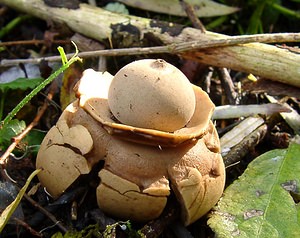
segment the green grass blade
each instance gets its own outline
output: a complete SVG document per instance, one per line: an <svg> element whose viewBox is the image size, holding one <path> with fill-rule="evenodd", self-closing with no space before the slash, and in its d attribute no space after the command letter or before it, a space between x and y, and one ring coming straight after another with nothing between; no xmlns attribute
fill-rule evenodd
<svg viewBox="0 0 300 238"><path fill-rule="evenodd" d="M25 184L21 189L14 201L8 206L6 208L2 213L0 217L0 234L9 220L11 216L14 212L18 206L28 187L31 181L34 177L36 175L41 171L41 169L37 169L30 175Z"/></svg>

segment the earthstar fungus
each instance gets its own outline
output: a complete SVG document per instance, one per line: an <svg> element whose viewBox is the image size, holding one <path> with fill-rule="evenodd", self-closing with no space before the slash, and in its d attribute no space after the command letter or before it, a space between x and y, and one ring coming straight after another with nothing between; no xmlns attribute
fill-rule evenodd
<svg viewBox="0 0 300 238"><path fill-rule="evenodd" d="M93 166L103 160L105 166L99 171L100 183L96 191L98 204L101 209L107 213L120 218L144 222L159 217L166 205L167 201L172 189L181 207L181 217L185 225L191 224L209 211L219 199L223 191L225 180L225 171L223 162L220 152L220 146L217 133L210 119L214 109L214 105L205 92L198 87L191 84L178 69L162 60L147 59L133 62L120 70L114 77L108 73L96 72L91 69L85 71L82 78L75 88L77 99L65 109L55 126L51 128L42 143L37 158L36 167L45 169L38 175L42 184L53 197L58 197L82 174L88 174Z"/></svg>

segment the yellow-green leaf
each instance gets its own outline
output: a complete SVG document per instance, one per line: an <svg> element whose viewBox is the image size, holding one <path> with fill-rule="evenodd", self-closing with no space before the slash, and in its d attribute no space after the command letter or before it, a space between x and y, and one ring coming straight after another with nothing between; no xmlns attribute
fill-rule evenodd
<svg viewBox="0 0 300 238"><path fill-rule="evenodd" d="M218 237L230 237L249 238L253 237L257 238L270 237L274 238L281 237L300 237L300 214L299 203L300 165L300 145L295 143L291 143L288 149L279 149L268 152L260 156L250 163L243 175L225 190L223 198L220 200L208 221L209 226L213 229Z"/></svg>

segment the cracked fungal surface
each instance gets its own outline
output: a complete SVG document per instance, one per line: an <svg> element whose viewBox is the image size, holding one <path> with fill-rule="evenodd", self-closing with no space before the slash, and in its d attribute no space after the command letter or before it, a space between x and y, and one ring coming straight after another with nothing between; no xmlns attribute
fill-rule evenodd
<svg viewBox="0 0 300 238"><path fill-rule="evenodd" d="M98 173L102 181L97 189L98 203L101 209L110 214L123 218L129 218L140 221L147 221L158 217L164 208L172 188L181 205L182 217L186 224L190 224L208 211L223 193L224 169L221 156L215 152L219 150L216 143L209 133L198 141L174 148L161 148L120 140L111 136L90 116L80 107L77 100L65 110L56 126L49 131L42 144L37 162L37 167L44 167L43 171L38 175L41 182L52 196L57 197L75 181L80 175L89 173L92 166L101 160L105 160L104 168ZM83 141L89 137L93 140L92 146L70 141L70 138L76 134L75 130L80 133L79 137ZM216 133L211 123L210 125L212 133Z"/></svg>
<svg viewBox="0 0 300 238"><path fill-rule="evenodd" d="M82 174L87 174L91 171L91 167L83 155L90 151L93 145L92 139L87 129L80 125L69 128L64 121L60 121L58 124L50 129L40 148L40 155L45 158L37 160L36 166L43 169L39 176L40 181L47 184L47 190L53 197L57 197L67 188ZM79 142L76 138L85 138L85 144ZM78 136L83 134L83 137Z"/></svg>
<svg viewBox="0 0 300 238"><path fill-rule="evenodd" d="M181 207L181 218L185 225L191 224L210 210L220 197L223 191L225 180L225 168L220 152L220 146L217 133L209 118L213 106L206 94L199 89L193 89L197 94L196 99L209 109L204 108L198 103L196 119L191 119L192 123L183 129L187 135L191 127L191 137L182 137L181 133L177 137L188 138L186 142L177 144L168 142L173 139L176 143L177 134L173 133L171 138L168 133L157 132L153 130L136 130L132 127L129 128L112 119L111 113L108 109L107 96L107 90L109 83L104 80L111 81L112 76L96 73L89 71L92 75L92 81L86 80L86 84L81 85L77 91L78 99L68 106L60 117L56 125L50 129L41 145L37 158L36 166L44 169L38 176L42 184L55 199L59 196L82 174L88 174L94 166L100 162L104 164L103 168L99 170L100 183L96 190L98 206L106 213L124 219L130 219L143 222L157 218L162 212L171 193L174 193ZM117 135L125 130L126 139ZM199 116L198 112L207 112L207 117ZM94 88L102 88L101 95ZM158 140L166 143L162 145L156 144ZM93 81L102 82L96 87ZM196 127L201 133L194 133ZM128 139L137 135L136 139ZM105 119L112 120L106 123ZM142 137L142 143L138 143ZM105 115L104 120L100 117ZM151 142L154 137L155 143Z"/></svg>

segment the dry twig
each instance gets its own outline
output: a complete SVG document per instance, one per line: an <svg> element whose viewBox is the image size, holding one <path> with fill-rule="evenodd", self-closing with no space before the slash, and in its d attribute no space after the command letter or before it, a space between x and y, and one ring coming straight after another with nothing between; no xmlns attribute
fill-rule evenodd
<svg viewBox="0 0 300 238"><path fill-rule="evenodd" d="M31 205L35 207L36 208L50 219L54 224L55 225L59 227L61 231L66 232L69 230L63 225L61 221L58 221L54 215L48 211L35 201L29 196L28 196L25 192L24 197L27 201L31 203Z"/></svg>
<svg viewBox="0 0 300 238"><path fill-rule="evenodd" d="M216 70L220 78L223 90L224 90L226 97L229 103L229 104L234 105L238 104L238 95L235 90L234 87L234 83L233 85L232 79L227 69L225 68L217 68Z"/></svg>
<svg viewBox="0 0 300 238"><path fill-rule="evenodd" d="M239 161L247 154L257 145L263 140L267 132L267 125L263 124L246 137L238 144L235 147L231 148L229 152L224 156L223 155L225 166L229 166Z"/></svg>
<svg viewBox="0 0 300 238"><path fill-rule="evenodd" d="M180 0L181 4L187 15L191 21L194 27L197 29L201 30L202 33L205 33L206 31L205 27L199 19L195 12L195 10L193 6L184 0Z"/></svg>
<svg viewBox="0 0 300 238"><path fill-rule="evenodd" d="M81 52L77 55L81 58L91 58L101 56L118 56L131 55L154 54L160 54L164 53L177 54L203 49L223 47L245 44L256 42L262 43L287 42L291 42L300 41L300 33L275 33L273 34L263 34L240 36L235 36L224 38L211 40L199 41L192 41L180 43L175 43L164 46L148 47L137 47L116 49L112 49L93 51L89 51ZM61 61L61 56L51 56L49 57L44 57L28 59L22 59L8 60L4 59L0 61L0 66L4 67L8 66L17 65L21 63L39 63L44 60L50 62L54 62ZM72 57L74 53L67 54L68 59Z"/></svg>
<svg viewBox="0 0 300 238"><path fill-rule="evenodd" d="M42 235L34 229L28 224L24 221L16 217L12 217L12 218L16 223L20 225L26 229L34 236L38 237L42 237Z"/></svg>

